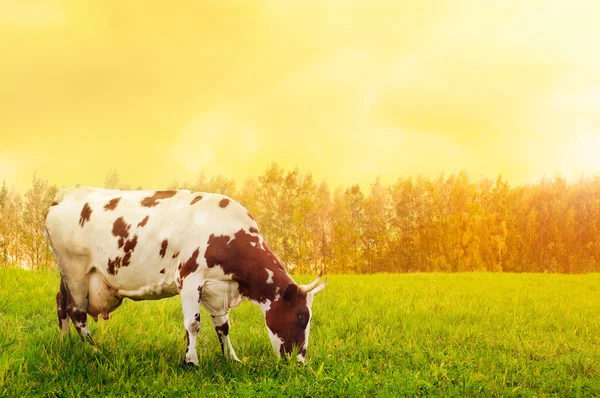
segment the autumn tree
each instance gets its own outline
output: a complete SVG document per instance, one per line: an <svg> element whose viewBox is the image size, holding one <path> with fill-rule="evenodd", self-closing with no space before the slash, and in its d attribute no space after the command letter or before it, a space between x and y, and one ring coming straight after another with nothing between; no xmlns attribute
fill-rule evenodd
<svg viewBox="0 0 600 398"><path fill-rule="evenodd" d="M236 184L233 179L229 179L221 175L211 176L209 179L204 172L201 172L198 177L195 183L191 185L185 185L181 188L192 190L191 191L201 192L216 193L232 197L234 197L236 193Z"/></svg>
<svg viewBox="0 0 600 398"><path fill-rule="evenodd" d="M116 169L112 169L106 174L104 182L104 188L111 189L119 189L120 179L120 177L117 170Z"/></svg>
<svg viewBox="0 0 600 398"><path fill-rule="evenodd" d="M333 219L333 250L335 259L334 261L336 272L347 273L362 273L368 271L365 259L365 252L363 242L365 220L364 201L364 194L362 193L359 185L356 184L344 190L338 188L334 194Z"/></svg>
<svg viewBox="0 0 600 398"><path fill-rule="evenodd" d="M171 187L224 194L239 201L253 214L266 241L290 272L313 273L323 269L333 273L506 271L511 272L555 272L574 273L600 272L600 175L569 182L559 174L535 184L512 187L502 177L472 181L466 172L429 178L421 176L401 178L387 187L378 178L364 192L358 184L331 190L325 182L315 181L311 173L302 173L296 168L288 172L273 162L260 176L247 178L238 190L235 181L220 175L208 177L201 172L194 183L173 183ZM40 269L53 262L44 237L44 216L57 188L34 174L31 187L23 197L3 183L0 189L0 262ZM106 175L105 186L109 188L128 188L120 182L118 171L113 169Z"/></svg>
<svg viewBox="0 0 600 398"><path fill-rule="evenodd" d="M6 180L4 180L2 186L0 189L0 260L1 264L0 265L4 265L8 264L9 260L8 252L10 239L9 235L9 231L11 227L9 223L10 219L9 217L10 203L9 191L6 184Z"/></svg>
<svg viewBox="0 0 600 398"><path fill-rule="evenodd" d="M333 206L330 189L327 183L323 180L319 185L314 198L314 211L313 216L309 219L308 226L310 230L310 236L312 240L312 259L311 263L313 268L327 272L331 266L333 259L333 249L332 245L333 233Z"/></svg>
<svg viewBox="0 0 600 398"><path fill-rule="evenodd" d="M382 185L378 177L364 200L364 223L361 243L364 248L364 255L367 269L369 273L388 271L392 270L388 265L388 254L390 251L390 228L392 211L391 198L388 189Z"/></svg>
<svg viewBox="0 0 600 398"><path fill-rule="evenodd" d="M45 234L45 217L52 200L58 190L53 184L51 187L46 179L38 177L34 174L31 187L25 194L25 199L22 216L22 231L21 242L26 263L33 269L45 268L53 265L53 260L51 253Z"/></svg>

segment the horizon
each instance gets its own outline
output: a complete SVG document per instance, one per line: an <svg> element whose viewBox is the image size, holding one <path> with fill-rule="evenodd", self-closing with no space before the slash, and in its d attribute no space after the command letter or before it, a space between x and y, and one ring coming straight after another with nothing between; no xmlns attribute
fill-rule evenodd
<svg viewBox="0 0 600 398"><path fill-rule="evenodd" d="M0 175L0 185L5 184L8 189L21 195L32 188L31 182L35 179L45 180L49 186L54 186L58 189L88 186L94 188L106 188L106 181L111 173L117 172L117 181L111 181L111 185L115 183L121 188L107 188L108 189L141 190L156 190L167 189L188 190L204 178L204 182L208 182L213 178L221 177L235 184L235 190L239 191L248 179L256 179L264 174L274 164L281 169L284 174L290 173L296 170L302 175L310 174L317 185L324 183L329 187L331 195L337 189L347 189L357 184L365 195L377 181L384 187L391 187L400 180L422 178L434 182L441 178L443 182L452 176L457 176L464 172L467 176L469 182L476 183L485 180L494 182L499 179L511 189L528 186L535 186L547 181L553 181L557 178L564 179L568 185L576 184L582 181L593 181L600 178L600 173L582 174L569 178L557 172L552 175L544 175L535 181L515 184L500 174L493 176L481 176L477 178L464 169L454 173L447 173L441 172L435 175L427 176L422 174L399 176L389 181L382 181L381 176L375 176L372 180L365 183L356 182L345 184L333 184L325 178L321 179L316 178L311 170L304 170L297 167L285 169L274 161L258 174L249 176L243 179L237 179L219 174L208 174L201 171L194 177L185 181L174 178L169 182L160 186L145 186L132 181L123 180L119 170L111 169L95 184L82 183L77 181L70 185L59 184L40 174L36 170L20 188L10 184L7 179ZM179 186L174 189L174 185Z"/></svg>

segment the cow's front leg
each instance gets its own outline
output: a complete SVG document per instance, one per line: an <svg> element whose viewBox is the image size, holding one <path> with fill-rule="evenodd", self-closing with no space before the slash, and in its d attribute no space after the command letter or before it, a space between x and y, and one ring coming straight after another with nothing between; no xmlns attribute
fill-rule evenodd
<svg viewBox="0 0 600 398"><path fill-rule="evenodd" d="M197 286L193 288L191 283L187 283L180 292L181 296L184 319L184 326L186 330L187 338L187 345L185 359L185 365L198 365L198 359L196 349L196 337L200 328L200 323L199 290Z"/></svg>
<svg viewBox="0 0 600 398"><path fill-rule="evenodd" d="M225 315L217 316L212 316L212 319L214 327L219 339L222 351L226 359L235 361L240 362L235 353L231 344L229 336L229 317L227 312Z"/></svg>

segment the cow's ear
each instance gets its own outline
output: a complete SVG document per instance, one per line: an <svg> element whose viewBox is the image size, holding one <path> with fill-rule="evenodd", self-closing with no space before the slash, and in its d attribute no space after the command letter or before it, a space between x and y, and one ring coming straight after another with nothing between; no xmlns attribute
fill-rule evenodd
<svg viewBox="0 0 600 398"><path fill-rule="evenodd" d="M282 297L284 302L290 303L294 302L297 296L299 290L297 285L293 283L290 283L286 288L284 292Z"/></svg>

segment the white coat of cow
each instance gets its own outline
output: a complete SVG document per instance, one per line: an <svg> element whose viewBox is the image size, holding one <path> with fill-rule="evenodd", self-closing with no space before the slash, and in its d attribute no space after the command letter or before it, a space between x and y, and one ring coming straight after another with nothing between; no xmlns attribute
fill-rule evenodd
<svg viewBox="0 0 600 398"><path fill-rule="evenodd" d="M61 190L56 196L46 218L47 233L60 268L61 284L56 298L59 323L63 334L69 331L69 317L83 339L88 338L93 344L87 324L88 313L97 321L99 314L106 320L125 298L136 300L159 299L180 294L188 340L185 363L198 364L195 343L200 324L199 308L201 303L210 314L226 359L238 360L230 342L228 312L246 299L259 306L264 314L268 333L276 355L289 354L297 347L299 361L304 361L307 348L313 297L326 286L318 278L308 285L297 285L287 273L265 243L254 219L243 206L223 195L183 191L127 191L83 187Z"/></svg>

